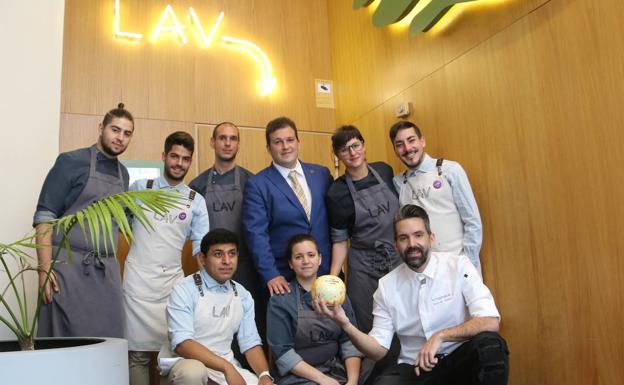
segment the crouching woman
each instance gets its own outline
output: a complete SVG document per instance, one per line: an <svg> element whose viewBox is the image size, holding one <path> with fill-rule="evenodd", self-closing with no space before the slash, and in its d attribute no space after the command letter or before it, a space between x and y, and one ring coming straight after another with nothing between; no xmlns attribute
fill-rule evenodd
<svg viewBox="0 0 624 385"><path fill-rule="evenodd" d="M278 372L277 385L297 385L310 384L333 385L343 384L356 385L358 381L362 354L354 347L345 333L337 325L313 310L312 304L311 289L322 260L315 240L309 233L292 236L287 247L290 268L294 271L295 277L289 284L290 292L280 295L275 295L270 298L267 313L267 339L273 355L273 359ZM350 300L346 298L343 307L351 322L356 322Z"/></svg>

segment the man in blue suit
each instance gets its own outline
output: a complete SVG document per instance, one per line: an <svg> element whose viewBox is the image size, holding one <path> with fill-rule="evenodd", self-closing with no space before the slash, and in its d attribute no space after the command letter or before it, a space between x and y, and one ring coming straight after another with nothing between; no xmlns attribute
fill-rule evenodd
<svg viewBox="0 0 624 385"><path fill-rule="evenodd" d="M298 160L299 142L296 125L290 118L281 117L268 122L266 129L267 148L273 159L272 164L249 179L245 187L243 202L243 226L248 245L257 268L267 286L270 295L290 293L288 282L294 276L288 265L288 259L286 248L289 238L299 233L310 233L316 240L323 258L318 275L328 274L331 260L331 245L328 221L325 203L325 195L333 180L327 167L302 162Z"/></svg>

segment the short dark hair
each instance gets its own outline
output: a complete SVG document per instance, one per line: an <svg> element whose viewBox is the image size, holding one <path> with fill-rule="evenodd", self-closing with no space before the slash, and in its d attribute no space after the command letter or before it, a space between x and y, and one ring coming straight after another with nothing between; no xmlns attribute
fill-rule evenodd
<svg viewBox="0 0 624 385"><path fill-rule="evenodd" d="M235 244L238 249L239 244L239 240L238 236L234 233L226 229L220 228L215 228L217 229L210 230L203 238L201 242L200 249L203 254L206 255L211 246L218 244Z"/></svg>
<svg viewBox="0 0 624 385"><path fill-rule="evenodd" d="M334 154L337 154L339 150L345 146L347 142L354 138L356 138L364 144L364 139L361 133L358 128L352 125L345 125L336 129L331 138L332 143L332 147Z"/></svg>
<svg viewBox="0 0 624 385"><path fill-rule="evenodd" d="M132 124L134 130L134 120L132 115L129 111L124 108L124 103L120 102L116 108L112 109L106 113L104 117L102 122L102 126L107 126L113 118L124 118L129 120Z"/></svg>
<svg viewBox="0 0 624 385"><path fill-rule="evenodd" d="M393 225L394 229L395 237L396 240L396 224L402 220L412 218L418 218L422 219L425 225L425 228L428 234L431 234L431 230L429 217L426 211L422 207L415 205L411 204L407 204L401 207L400 207L394 219Z"/></svg>
<svg viewBox="0 0 624 385"><path fill-rule="evenodd" d="M212 134L212 138L215 139L216 139L216 134L219 127L224 125L228 125L238 128L236 125L228 121L224 121L217 124L214 128Z"/></svg>
<svg viewBox="0 0 624 385"><path fill-rule="evenodd" d="M319 249L318 244L314 237L310 234L304 233L300 233L302 234L297 234L289 238L287 246L287 257L292 260L292 253L294 246L298 244L303 242L308 241L312 242L315 246L318 253Z"/></svg>
<svg viewBox="0 0 624 385"><path fill-rule="evenodd" d="M299 141L297 128L293 120L287 117L283 116L272 120L267 124L265 132L267 147L270 143L270 135L274 132L278 130L283 128L290 127L294 130L296 139Z"/></svg>
<svg viewBox="0 0 624 385"><path fill-rule="evenodd" d="M420 129L413 123L409 121L399 121L391 126L389 133L390 140L394 145L394 141L399 131L402 130L412 128L415 132L418 138L422 138L422 134Z"/></svg>
<svg viewBox="0 0 624 385"><path fill-rule="evenodd" d="M194 152L194 140L192 136L188 133L183 131L176 131L168 136L165 141L164 147L164 151L166 154L169 153L174 145L181 145L192 153Z"/></svg>

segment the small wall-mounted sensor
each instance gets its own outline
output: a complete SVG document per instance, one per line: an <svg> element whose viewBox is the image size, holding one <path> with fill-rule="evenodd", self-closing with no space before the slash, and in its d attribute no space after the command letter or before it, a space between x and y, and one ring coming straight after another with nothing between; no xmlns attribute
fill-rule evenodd
<svg viewBox="0 0 624 385"><path fill-rule="evenodd" d="M401 102L395 109L395 116L398 118L405 118L409 116L410 112L410 103L408 102Z"/></svg>

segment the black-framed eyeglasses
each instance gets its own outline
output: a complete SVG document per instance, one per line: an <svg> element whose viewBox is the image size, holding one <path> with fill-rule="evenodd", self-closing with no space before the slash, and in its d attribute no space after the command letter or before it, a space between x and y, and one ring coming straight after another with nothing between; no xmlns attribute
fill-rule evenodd
<svg viewBox="0 0 624 385"><path fill-rule="evenodd" d="M357 141L349 145L345 146L342 148L338 150L338 154L341 155L345 155L349 154L352 149L355 152L361 150L363 146L363 142L359 141Z"/></svg>

